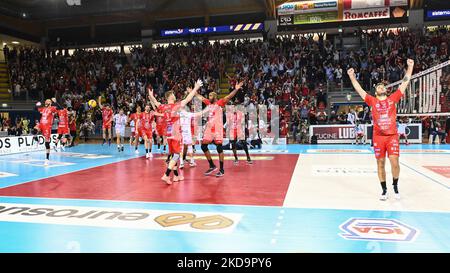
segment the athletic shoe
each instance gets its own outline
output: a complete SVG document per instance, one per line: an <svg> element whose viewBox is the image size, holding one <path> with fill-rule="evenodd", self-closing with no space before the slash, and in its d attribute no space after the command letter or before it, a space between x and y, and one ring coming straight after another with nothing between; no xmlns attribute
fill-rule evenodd
<svg viewBox="0 0 450 273"><path fill-rule="evenodd" d="M124 147L122 145L121 149L122 153L124 151Z"/></svg>
<svg viewBox="0 0 450 273"><path fill-rule="evenodd" d="M172 181L171 181L169 176L166 176L165 174L160 178L164 181L165 181L166 184L171 185L172 183Z"/></svg>
<svg viewBox="0 0 450 273"><path fill-rule="evenodd" d="M239 163L239 161L237 160L235 160L233 161L234 165L238 165Z"/></svg>
<svg viewBox="0 0 450 273"><path fill-rule="evenodd" d="M149 153L146 153L146 159L149 159L150 157Z"/></svg>
<svg viewBox="0 0 450 273"><path fill-rule="evenodd" d="M220 177L224 176L224 172L225 171L221 170L216 174L216 177Z"/></svg>
<svg viewBox="0 0 450 273"><path fill-rule="evenodd" d="M394 194L395 199L399 200L400 199L400 195L398 189L398 184L397 186L395 185L393 186Z"/></svg>
<svg viewBox="0 0 450 273"><path fill-rule="evenodd" d="M49 160L47 159L45 159L44 164L44 166L48 166L49 164Z"/></svg>
<svg viewBox="0 0 450 273"><path fill-rule="evenodd" d="M194 162L190 162L189 165L192 167L194 167L198 165Z"/></svg>
<svg viewBox="0 0 450 273"><path fill-rule="evenodd" d="M119 153L120 151L121 153L121 148L119 147L117 147Z"/></svg>
<svg viewBox="0 0 450 273"><path fill-rule="evenodd" d="M383 192L380 197L381 202L382 201L386 201L388 199L388 195L387 192Z"/></svg>
<svg viewBox="0 0 450 273"><path fill-rule="evenodd" d="M184 177L181 175L177 176L174 176L173 181L174 182L179 182L184 180Z"/></svg>
<svg viewBox="0 0 450 273"><path fill-rule="evenodd" d="M217 170L217 167L215 166L210 168L203 174L207 176L208 175L209 175L216 170Z"/></svg>
<svg viewBox="0 0 450 273"><path fill-rule="evenodd" d="M153 155L150 151L149 156L149 158L153 158Z"/></svg>
<svg viewBox="0 0 450 273"><path fill-rule="evenodd" d="M137 148L135 151L136 154L139 154L139 150Z"/></svg>
<svg viewBox="0 0 450 273"><path fill-rule="evenodd" d="M251 164L249 165L253 164L253 161L252 160L247 160L247 164Z"/></svg>

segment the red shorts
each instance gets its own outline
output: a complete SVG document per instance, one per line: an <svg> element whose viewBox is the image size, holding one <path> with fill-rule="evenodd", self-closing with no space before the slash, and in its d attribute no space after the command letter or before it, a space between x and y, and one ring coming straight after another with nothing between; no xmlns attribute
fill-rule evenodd
<svg viewBox="0 0 450 273"><path fill-rule="evenodd" d="M44 125L40 124L39 127L39 129L44 137L46 142L50 142L51 136L51 126Z"/></svg>
<svg viewBox="0 0 450 273"><path fill-rule="evenodd" d="M69 133L69 128L63 127L65 128L61 127L58 127L57 132L58 135L68 135Z"/></svg>
<svg viewBox="0 0 450 273"><path fill-rule="evenodd" d="M165 136L165 132L166 128L164 125L157 125L156 127L156 131L158 136Z"/></svg>
<svg viewBox="0 0 450 273"><path fill-rule="evenodd" d="M217 134L213 136L211 135L204 135L202 140L202 144L209 144L213 142L216 144L222 144L223 142L223 136Z"/></svg>
<svg viewBox="0 0 450 273"><path fill-rule="evenodd" d="M103 124L102 127L104 129L111 129L111 123L107 124Z"/></svg>
<svg viewBox="0 0 450 273"><path fill-rule="evenodd" d="M151 140L152 138L152 130L150 129L141 129L143 130L139 130L139 135L143 137L146 136L147 136L147 138Z"/></svg>
<svg viewBox="0 0 450 273"><path fill-rule="evenodd" d="M399 146L399 139L398 135L382 136L373 135L373 146L375 153L375 155L377 159L381 158L385 158L387 152L389 156L393 155L394 156L399 156L400 151Z"/></svg>
<svg viewBox="0 0 450 273"><path fill-rule="evenodd" d="M169 154L177 154L181 153L181 144L179 140L173 139L167 139L167 141L169 148Z"/></svg>

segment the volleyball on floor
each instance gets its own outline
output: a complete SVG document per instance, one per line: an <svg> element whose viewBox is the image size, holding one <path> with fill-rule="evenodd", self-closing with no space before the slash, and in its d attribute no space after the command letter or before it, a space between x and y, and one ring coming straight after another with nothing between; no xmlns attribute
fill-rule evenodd
<svg viewBox="0 0 450 273"><path fill-rule="evenodd" d="M97 105L96 101L94 100L90 100L88 103L88 104L91 108L95 108Z"/></svg>

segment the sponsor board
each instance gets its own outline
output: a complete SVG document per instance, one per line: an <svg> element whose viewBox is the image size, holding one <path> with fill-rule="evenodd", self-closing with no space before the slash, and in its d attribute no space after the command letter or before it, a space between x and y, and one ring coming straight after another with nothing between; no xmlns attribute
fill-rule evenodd
<svg viewBox="0 0 450 273"><path fill-rule="evenodd" d="M447 178L450 178L450 166L423 166L423 167L428 169L438 174Z"/></svg>
<svg viewBox="0 0 450 273"><path fill-rule="evenodd" d="M341 224L340 229L345 232L338 234L345 239L350 240L380 241L389 242L410 242L415 240L419 233L419 230L403 223L397 220L391 219L352 218Z"/></svg>
<svg viewBox="0 0 450 273"><path fill-rule="evenodd" d="M343 165L339 166L331 165L316 165L311 167L311 174L314 176L349 176L347 177L354 176L377 176L377 169L372 166L347 166Z"/></svg>
<svg viewBox="0 0 450 273"><path fill-rule="evenodd" d="M390 18L390 9L388 8L375 8L373 9L363 9L351 10L347 10L343 12L343 21L365 20L377 19Z"/></svg>
<svg viewBox="0 0 450 273"><path fill-rule="evenodd" d="M307 13L315 13L329 11L338 11L338 0L309 0L311 1L291 2L280 5L277 9L278 15L302 14Z"/></svg>
<svg viewBox="0 0 450 273"><path fill-rule="evenodd" d="M443 19L450 18L450 9L446 9L448 10L427 10L426 13L426 18L429 19Z"/></svg>
<svg viewBox="0 0 450 273"><path fill-rule="evenodd" d="M368 153L372 152L370 150L358 149L307 149L307 153Z"/></svg>
<svg viewBox="0 0 450 273"><path fill-rule="evenodd" d="M73 206L65 206L37 204L0 203L0 221L11 222L64 225L87 226L114 228L144 229L148 230L171 231L205 232L220 233L231 233L240 221L243 215L236 213L225 213L203 212L184 211L118 208Z"/></svg>
<svg viewBox="0 0 450 273"><path fill-rule="evenodd" d="M355 131L353 125L349 124L350 125L311 125L309 128L309 132L310 136L317 136L317 143L320 144L324 143L347 144L355 142ZM422 124L411 123L413 124L407 124L406 131L407 136L410 143L422 143ZM372 132L373 126L369 124L364 124L366 125L362 125L364 131L364 135L367 141L372 139Z"/></svg>
<svg viewBox="0 0 450 273"><path fill-rule="evenodd" d="M33 136L6 137L0 137L0 155L12 154L26 152L30 152L42 150L45 150L45 139L42 135L38 135L38 142L33 141ZM57 134L52 134L51 137L52 140L50 144L52 148L54 146L54 142L57 138Z"/></svg>
<svg viewBox="0 0 450 273"><path fill-rule="evenodd" d="M390 7L407 6L408 4L408 0L343 0L343 4L344 10L347 10L354 9L352 10L359 9L379 8L386 7Z"/></svg>
<svg viewBox="0 0 450 273"><path fill-rule="evenodd" d="M17 176L17 174L10 173L6 172L0 172L0 179L3 178L14 176Z"/></svg>

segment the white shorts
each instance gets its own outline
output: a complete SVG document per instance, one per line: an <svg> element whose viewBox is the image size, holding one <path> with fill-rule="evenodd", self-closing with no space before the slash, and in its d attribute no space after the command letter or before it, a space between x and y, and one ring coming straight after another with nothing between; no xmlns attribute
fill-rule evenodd
<svg viewBox="0 0 450 273"><path fill-rule="evenodd" d="M193 141L192 139L192 135L190 129L189 127L189 129L186 133L186 131L182 131L182 144L191 145L192 145Z"/></svg>
<svg viewBox="0 0 450 273"><path fill-rule="evenodd" d="M117 135L124 136L125 134L125 127L115 127L116 136Z"/></svg>

